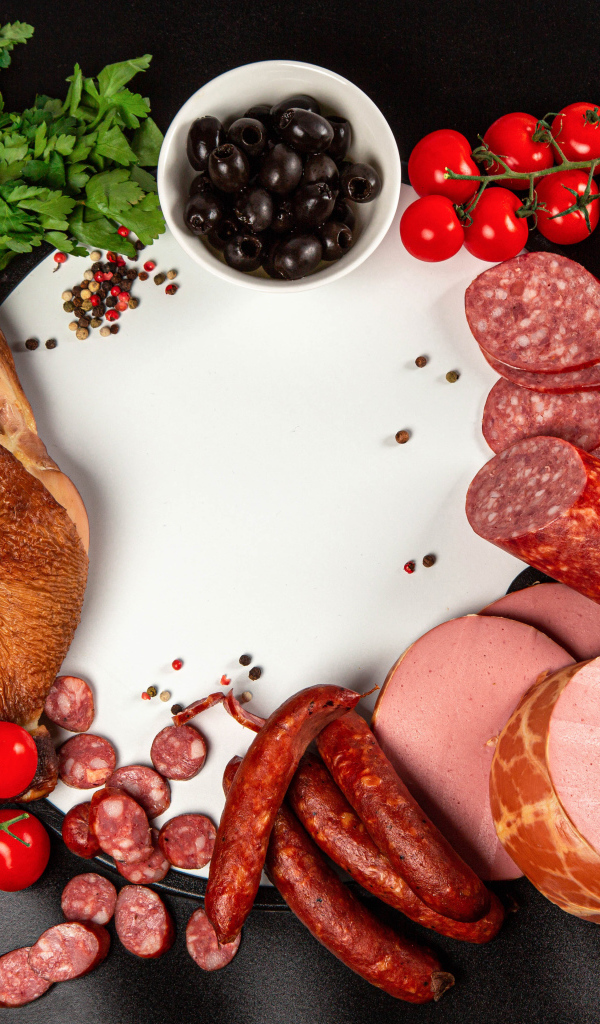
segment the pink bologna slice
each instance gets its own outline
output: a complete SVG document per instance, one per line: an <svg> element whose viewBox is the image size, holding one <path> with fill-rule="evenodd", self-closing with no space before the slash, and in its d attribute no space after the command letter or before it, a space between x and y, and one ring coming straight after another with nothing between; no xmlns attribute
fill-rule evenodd
<svg viewBox="0 0 600 1024"><path fill-rule="evenodd" d="M43 995L50 987L52 983L41 976L29 966L29 952L31 947L24 947L7 953L0 957L0 1007L18 1007L26 1005Z"/></svg>
<svg viewBox="0 0 600 1024"><path fill-rule="evenodd" d="M70 676L58 676L47 696L44 708L45 715L54 723L71 732L83 733L89 730L93 722L95 711L93 693L87 682L78 677Z"/></svg>
<svg viewBox="0 0 600 1024"><path fill-rule="evenodd" d="M482 432L487 443L494 452L499 453L523 438L537 436L552 436L564 439L586 451L590 451L600 446L600 391L561 395L537 393L509 382L501 378L492 388L485 403L482 424Z"/></svg>
<svg viewBox="0 0 600 1024"><path fill-rule="evenodd" d="M501 616L523 622L543 632L570 653L577 662L600 656L600 605L563 584L555 583L541 583L506 595L480 611L480 615Z"/></svg>
<svg viewBox="0 0 600 1024"><path fill-rule="evenodd" d="M466 512L470 525L478 535L592 599L600 602L600 460L562 440L548 437L536 437L519 441L489 461L474 478L467 493Z"/></svg>
<svg viewBox="0 0 600 1024"><path fill-rule="evenodd" d="M467 289L465 297L466 316L471 330L481 347L497 359L518 369L539 373L553 373L580 369L600 363L600 282L579 264L556 254L539 252L522 255L489 268L476 278Z"/></svg>
<svg viewBox="0 0 600 1024"><path fill-rule="evenodd" d="M496 359L489 353L480 347L482 354L491 367L501 376L512 383L533 391L555 394L575 393L588 390L593 391L600 389L600 364L584 369L555 373L533 373L511 367Z"/></svg>
<svg viewBox="0 0 600 1024"><path fill-rule="evenodd" d="M495 741L519 700L540 674L572 664L573 659L547 636L527 625L506 619L472 615L448 621L434 628L410 646L389 673L373 713L372 728L382 748L419 804L467 863L485 880L517 878L521 873L497 839L490 809L488 787Z"/></svg>
<svg viewBox="0 0 600 1024"><path fill-rule="evenodd" d="M189 954L197 965L204 970L209 971L221 969L231 962L237 952L241 938L241 932L232 942L225 944L219 944L215 931L204 910L199 907L190 918L186 930L186 946Z"/></svg>
<svg viewBox="0 0 600 1024"><path fill-rule="evenodd" d="M143 807L149 819L157 817L165 812L171 804L171 793L168 781L151 768L141 765L129 765L117 769L109 778L106 783L107 787L124 790Z"/></svg>
<svg viewBox="0 0 600 1024"><path fill-rule="evenodd" d="M59 748L59 774L61 781L72 788L81 789L90 789L103 785L115 769L116 763L116 755L113 747L106 739L92 734L88 733L72 737Z"/></svg>

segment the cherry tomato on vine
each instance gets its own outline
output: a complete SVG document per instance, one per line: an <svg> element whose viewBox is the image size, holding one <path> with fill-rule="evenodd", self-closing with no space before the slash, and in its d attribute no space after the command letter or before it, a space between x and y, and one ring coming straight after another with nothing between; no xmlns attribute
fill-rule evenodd
<svg viewBox="0 0 600 1024"><path fill-rule="evenodd" d="M6 799L19 795L27 789L34 777L37 766L38 758L36 745L30 734L20 726L10 722L2 721L0 725L0 799Z"/></svg>
<svg viewBox="0 0 600 1024"><path fill-rule="evenodd" d="M554 242L564 244L572 244L583 240L590 235L583 211L578 209L562 216L552 218L556 214L569 208L576 202L577 196L584 195L589 175L586 170L570 170L546 176L535 185L539 204L543 203L546 208L537 210L537 228L543 236ZM600 217L599 200L593 200L586 204L591 230L595 230ZM599 191L596 183L592 181L590 195L598 195ZM577 195L568 190L573 190Z"/></svg>
<svg viewBox="0 0 600 1024"><path fill-rule="evenodd" d="M445 196L431 195L418 199L405 210L400 222L400 233L402 242L409 253L418 259L429 262L436 262L445 260L456 254L463 244L464 232L451 200Z"/></svg>
<svg viewBox="0 0 600 1024"><path fill-rule="evenodd" d="M539 121L531 115L519 111L501 116L489 127L484 136L484 141L493 153L503 158L511 170L519 172L530 172L542 170L554 165L554 157L551 145L546 142L537 142L532 139ZM500 184L511 189L519 190L528 189L530 183L525 179L508 179ZM503 167L495 162L491 167L485 167L485 173L495 174L502 173Z"/></svg>
<svg viewBox="0 0 600 1024"><path fill-rule="evenodd" d="M472 221L464 226L465 246L470 253L478 258L491 262L500 262L517 256L527 242L528 234L527 217L518 217L517 213L522 207L522 200L510 190L499 187L488 187L482 194L475 207L470 213Z"/></svg>
<svg viewBox="0 0 600 1024"><path fill-rule="evenodd" d="M0 813L0 890L10 892L25 889L38 879L46 868L50 853L50 843L48 835L44 827L37 818L25 811L2 809Z"/></svg>
<svg viewBox="0 0 600 1024"><path fill-rule="evenodd" d="M591 160L600 157L600 108L592 103L577 102L564 107L556 116L552 124L552 133L565 156L568 160L575 161ZM596 168L595 173L600 173L600 165Z"/></svg>
<svg viewBox="0 0 600 1024"><path fill-rule="evenodd" d="M444 178L445 167L449 167L454 173L479 175L479 171L471 156L471 147L466 137L453 129L441 129L428 134L414 148L409 158L408 171L411 184L419 196L437 195L445 196L458 204L466 202L476 191L479 183L475 181L456 181Z"/></svg>

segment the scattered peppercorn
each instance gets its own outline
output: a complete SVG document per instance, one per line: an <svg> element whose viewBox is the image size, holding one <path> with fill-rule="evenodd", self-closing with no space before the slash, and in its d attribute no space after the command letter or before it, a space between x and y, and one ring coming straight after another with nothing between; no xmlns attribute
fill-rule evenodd
<svg viewBox="0 0 600 1024"><path fill-rule="evenodd" d="M247 666L251 663L252 659L251 655L247 654L243 654L239 659L239 663L243 666Z"/></svg>
<svg viewBox="0 0 600 1024"><path fill-rule="evenodd" d="M81 306L83 301L80 295L79 294L75 294L72 299L73 307L77 308Z"/></svg>
<svg viewBox="0 0 600 1024"><path fill-rule="evenodd" d="M141 271L138 276L140 281L145 281L148 279L149 275L146 271Z"/></svg>
<svg viewBox="0 0 600 1024"><path fill-rule="evenodd" d="M127 271L126 277L131 281L134 281L138 276L138 271L134 268L132 268Z"/></svg>
<svg viewBox="0 0 600 1024"><path fill-rule="evenodd" d="M182 659L177 658L173 660L172 664L172 668L177 671L181 669L182 668L184 663Z"/></svg>
<svg viewBox="0 0 600 1024"><path fill-rule="evenodd" d="M92 294L94 294L98 293L100 289L100 285L97 281L93 280L91 281L90 281L88 286L89 290Z"/></svg>
<svg viewBox="0 0 600 1024"><path fill-rule="evenodd" d="M63 310L69 313L73 311L75 307L74 308L73 302L69 301L65 301L63 304Z"/></svg>
<svg viewBox="0 0 600 1024"><path fill-rule="evenodd" d="M53 338L49 338L45 343L45 347L48 349L53 349L57 347L57 340Z"/></svg>
<svg viewBox="0 0 600 1024"><path fill-rule="evenodd" d="M416 566L415 560L411 560L404 564L403 568L406 573L410 574L414 573Z"/></svg>
<svg viewBox="0 0 600 1024"><path fill-rule="evenodd" d="M112 296L111 294L108 298L107 296L106 303L107 307L112 308L116 306L116 301L117 303L116 297Z"/></svg>
<svg viewBox="0 0 600 1024"><path fill-rule="evenodd" d="M119 326L116 324L112 324L110 328L110 332L112 335L116 335L119 331Z"/></svg>
<svg viewBox="0 0 600 1024"><path fill-rule="evenodd" d="M73 295L78 296L80 295L81 291L82 290L80 285L77 285L73 286L72 291Z"/></svg>
<svg viewBox="0 0 600 1024"><path fill-rule="evenodd" d="M108 326L105 326L101 327L100 332L99 332L101 336L106 337L110 336L111 332L110 328Z"/></svg>
<svg viewBox="0 0 600 1024"><path fill-rule="evenodd" d="M34 338L30 338L26 340L25 345L26 349L33 351L39 347L39 341Z"/></svg>
<svg viewBox="0 0 600 1024"><path fill-rule="evenodd" d="M88 328L78 327L76 334L77 339L81 340L85 340L89 337L89 333Z"/></svg>
<svg viewBox="0 0 600 1024"><path fill-rule="evenodd" d="M176 715L180 713L183 709L183 707L179 704L174 704L171 708L171 713L172 715Z"/></svg>
<svg viewBox="0 0 600 1024"><path fill-rule="evenodd" d="M253 699L253 695L251 691L247 690L241 694L239 699L240 703L247 703Z"/></svg>
<svg viewBox="0 0 600 1024"><path fill-rule="evenodd" d="M93 272L91 269L87 269L83 274L83 279L87 282L92 280L93 278Z"/></svg>
<svg viewBox="0 0 600 1024"><path fill-rule="evenodd" d="M163 273L158 273L154 278L154 283L158 286L163 284L166 279L166 275Z"/></svg>
<svg viewBox="0 0 600 1024"><path fill-rule="evenodd" d="M116 263L117 261L117 254L112 251L107 251L106 256L107 261L111 263Z"/></svg>
<svg viewBox="0 0 600 1024"><path fill-rule="evenodd" d="M117 232L121 237L127 238L129 234L129 229L122 225L118 227Z"/></svg>
<svg viewBox="0 0 600 1024"><path fill-rule="evenodd" d="M128 301L128 308L131 309L135 309L137 308L139 304L139 300L135 299L137 298L130 297Z"/></svg>
<svg viewBox="0 0 600 1024"><path fill-rule="evenodd" d="M450 383L456 382L459 378L459 373L456 371L449 371L446 375L446 380Z"/></svg>
<svg viewBox="0 0 600 1024"><path fill-rule="evenodd" d="M171 692L169 690L165 690L160 693L160 700L166 703L166 702L170 700L172 696Z"/></svg>
<svg viewBox="0 0 600 1024"><path fill-rule="evenodd" d="M421 368L425 366L425 364L426 366L428 361L426 356L422 355L415 359L415 363L417 367Z"/></svg>
<svg viewBox="0 0 600 1024"><path fill-rule="evenodd" d="M150 700L150 698L149 694L145 691L141 694L141 698L144 700Z"/></svg>
<svg viewBox="0 0 600 1024"><path fill-rule="evenodd" d="M395 435L395 440L400 444L405 444L409 440L411 435L409 431L404 429L405 430L399 430Z"/></svg>
<svg viewBox="0 0 600 1024"><path fill-rule="evenodd" d="M67 255L64 253L59 251L54 254L54 261L59 265L65 263L67 259Z"/></svg>
<svg viewBox="0 0 600 1024"><path fill-rule="evenodd" d="M147 688L147 692L151 699L157 695L158 691L157 687L155 685L151 685L151 686Z"/></svg>
<svg viewBox="0 0 600 1024"><path fill-rule="evenodd" d="M143 251L146 247L139 239L135 243L135 249L139 251Z"/></svg>
<svg viewBox="0 0 600 1024"><path fill-rule="evenodd" d="M177 291L178 290L178 286L173 284L169 284L165 289L166 294L170 295L174 295Z"/></svg>
<svg viewBox="0 0 600 1024"><path fill-rule="evenodd" d="M249 671L248 675L250 679L254 681L260 678L262 673L262 669L256 665Z"/></svg>
<svg viewBox="0 0 600 1024"><path fill-rule="evenodd" d="M71 321L68 326L71 331L76 331L78 327L78 325L76 321Z"/></svg>
<svg viewBox="0 0 600 1024"><path fill-rule="evenodd" d="M436 561L436 556L433 554L429 554L424 556L422 562L423 566L430 567L434 565Z"/></svg>
<svg viewBox="0 0 600 1024"><path fill-rule="evenodd" d="M93 307L91 300L86 298L82 303L81 308L83 310L88 313Z"/></svg>
<svg viewBox="0 0 600 1024"><path fill-rule="evenodd" d="M67 290L62 293L62 297L63 301L68 301L72 299L72 292L69 290Z"/></svg>
<svg viewBox="0 0 600 1024"><path fill-rule="evenodd" d="M151 272L155 269L156 265L152 260L148 260L148 261L144 263L144 271Z"/></svg>
<svg viewBox="0 0 600 1024"><path fill-rule="evenodd" d="M90 255L90 259L95 263L101 260L101 252L94 250L88 255Z"/></svg>
<svg viewBox="0 0 600 1024"><path fill-rule="evenodd" d="M120 314L116 309L112 308L107 310L106 315L106 319L110 321L114 321L119 318ZM107 304L108 306L108 299ZM116 305L116 299L115 302Z"/></svg>
<svg viewBox="0 0 600 1024"><path fill-rule="evenodd" d="M93 328L97 328L101 326L102 322L102 320L98 317L94 317L91 321L91 327Z"/></svg>
<svg viewBox="0 0 600 1024"><path fill-rule="evenodd" d="M86 287L87 288L83 288L81 292L81 296L82 300L87 300L90 298L91 294L90 290Z"/></svg>
<svg viewBox="0 0 600 1024"><path fill-rule="evenodd" d="M173 269L172 269L167 272L167 278L170 280L174 280L177 276L177 271Z"/></svg>

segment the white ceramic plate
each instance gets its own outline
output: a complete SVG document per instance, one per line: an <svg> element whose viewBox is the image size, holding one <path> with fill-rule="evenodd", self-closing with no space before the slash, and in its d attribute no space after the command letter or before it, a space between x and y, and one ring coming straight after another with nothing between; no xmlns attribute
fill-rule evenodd
<svg viewBox="0 0 600 1024"><path fill-rule="evenodd" d="M496 377L480 356L462 311L465 286L487 266L463 252L446 264L430 265L413 260L400 245L397 216L381 247L351 276L302 295L253 293L203 272L167 235L146 252L162 271L177 267L179 292L170 298L150 280L133 286L141 306L123 315L119 335L78 342L68 328L59 293L77 282L89 262L71 258L56 275L51 258L38 266L2 305L0 323L15 353L17 369L51 454L81 489L91 524L90 573L82 620L63 670L89 679L96 693L97 715L92 729L115 743L120 764L148 762L152 738L170 719L170 704L186 704L218 688L223 672L231 676L236 693L253 690L252 711L267 716L285 697L310 684L330 682L365 690L383 681L390 666L410 642L445 618L477 610L501 595L523 564L475 536L463 513L465 493L472 476L491 455L479 431L484 400ZM194 721L209 740L205 769L190 783L172 783L173 803L165 816L198 810L218 821L223 802L220 776L231 755L243 753L253 737L217 706ZM63 811L92 795L58 785L51 798ZM170 702L142 701L140 694L152 683L173 693ZM237 659L249 652L264 672L253 684ZM410 442L398 446L393 434L404 427L413 431ZM35 352L24 351L23 341L33 334L43 345ZM437 564L425 570L420 559L432 551ZM414 575L402 571L409 558L418 562ZM449 385L444 374L458 369L459 381ZM43 342L54 335L59 347L49 352ZM430 361L418 370L413 360L424 353ZM170 667L177 656L185 662L180 673ZM403 206L415 197L406 186Z"/></svg>

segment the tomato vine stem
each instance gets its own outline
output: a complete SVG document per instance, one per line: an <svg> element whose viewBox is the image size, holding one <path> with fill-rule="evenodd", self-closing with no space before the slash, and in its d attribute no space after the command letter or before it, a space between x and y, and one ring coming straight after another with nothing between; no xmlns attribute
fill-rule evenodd
<svg viewBox="0 0 600 1024"><path fill-rule="evenodd" d="M9 827L22 820L28 819L30 815L27 813L23 813L9 820L0 823L0 832L4 832L27 847L28 847L32 844L26 842L25 840L17 836L12 832L11 832Z"/></svg>

